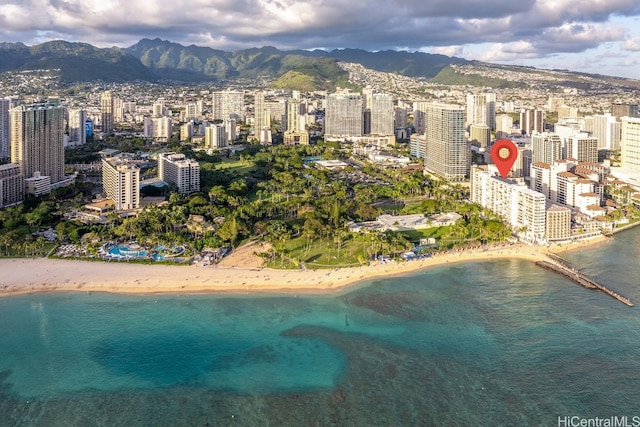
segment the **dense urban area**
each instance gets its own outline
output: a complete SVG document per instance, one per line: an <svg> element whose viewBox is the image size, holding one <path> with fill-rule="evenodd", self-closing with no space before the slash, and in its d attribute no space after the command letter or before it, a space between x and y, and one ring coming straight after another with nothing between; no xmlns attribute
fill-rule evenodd
<svg viewBox="0 0 640 427"><path fill-rule="evenodd" d="M0 82L0 256L54 256L136 262L193 263L209 267L246 242L258 242L257 253L273 268L329 268L362 265L374 259L430 257L434 252L485 245L492 242L521 241L533 245L563 244L607 235L640 220L640 122L638 88L584 75L577 82L562 71L517 70L465 65L451 66L456 73L509 83L500 85L450 85L368 69L357 63L339 63L349 74L349 84L330 92L274 89L269 78L243 79L189 85L175 82L64 83L52 69L2 73ZM517 146L518 156L506 179L498 176L489 148L499 139L509 139Z"/></svg>

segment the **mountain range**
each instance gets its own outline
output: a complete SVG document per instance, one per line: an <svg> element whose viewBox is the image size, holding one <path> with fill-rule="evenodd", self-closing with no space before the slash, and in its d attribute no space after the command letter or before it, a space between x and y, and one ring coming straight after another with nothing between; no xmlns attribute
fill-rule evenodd
<svg viewBox="0 0 640 427"><path fill-rule="evenodd" d="M480 64L485 68L493 65L442 55L417 52L413 53L391 50L372 52L359 49L313 50L282 51L274 47L254 48L231 52L192 45L186 46L157 38L141 40L128 48L98 48L89 44L63 41L52 41L33 46L27 46L21 43L0 43L0 72L42 69L58 69L63 83L99 80L118 82L139 80L152 82L169 80L189 83L210 81L216 82L240 79L267 79L275 87L304 90L331 90L338 86L348 86L349 73L339 66L338 61L356 63L373 70L429 79L444 84L478 84L497 87L514 84L505 80L488 78L478 79L472 75L457 73L452 66ZM526 68L529 73L536 71L528 67L510 67L520 71ZM495 65L503 70L508 67Z"/></svg>

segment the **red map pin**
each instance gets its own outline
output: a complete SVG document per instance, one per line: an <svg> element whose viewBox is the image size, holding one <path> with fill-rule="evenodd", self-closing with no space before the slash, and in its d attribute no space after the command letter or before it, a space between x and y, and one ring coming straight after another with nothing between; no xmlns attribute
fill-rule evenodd
<svg viewBox="0 0 640 427"><path fill-rule="evenodd" d="M506 179L510 170L518 155L518 149L512 141L506 139L502 139L495 142L492 147L490 152L492 159L496 165L502 177Z"/></svg>

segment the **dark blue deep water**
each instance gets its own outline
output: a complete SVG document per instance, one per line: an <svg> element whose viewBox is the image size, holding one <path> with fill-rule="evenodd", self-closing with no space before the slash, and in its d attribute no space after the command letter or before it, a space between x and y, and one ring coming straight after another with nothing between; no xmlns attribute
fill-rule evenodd
<svg viewBox="0 0 640 427"><path fill-rule="evenodd" d="M558 425L558 416L601 417L640 416L640 227L617 235L610 242L565 255L573 264L639 304L632 309L603 294L585 289L527 261L511 260L457 264L405 276L367 282L329 296L128 296L97 294L46 294L0 299L0 426L217 426L221 425L266 426L429 426Z"/></svg>

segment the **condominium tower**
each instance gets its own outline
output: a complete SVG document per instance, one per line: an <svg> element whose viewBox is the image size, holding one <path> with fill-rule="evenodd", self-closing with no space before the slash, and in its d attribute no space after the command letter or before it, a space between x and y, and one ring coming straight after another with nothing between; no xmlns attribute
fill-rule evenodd
<svg viewBox="0 0 640 427"><path fill-rule="evenodd" d="M5 159L9 158L10 154L10 141L9 137L10 117L9 111L10 109L11 103L9 99L0 99L0 159Z"/></svg>
<svg viewBox="0 0 640 427"><path fill-rule="evenodd" d="M362 95L349 93L347 94L330 94L327 98L327 102L325 120L325 137L332 138L336 139L362 136L363 132L363 110Z"/></svg>
<svg viewBox="0 0 640 427"><path fill-rule="evenodd" d="M469 170L469 145L465 136L465 111L464 107L446 104L429 103L425 111L426 123L426 146L425 169L447 180L457 181L464 180Z"/></svg>
<svg viewBox="0 0 640 427"><path fill-rule="evenodd" d="M114 127L114 97L110 91L102 92L100 104L101 115L102 133L109 133L113 131Z"/></svg>
<svg viewBox="0 0 640 427"><path fill-rule="evenodd" d="M17 164L25 178L31 178L39 171L41 175L50 177L50 182L54 184L64 179L64 142L65 120L65 108L61 106L31 105L33 106L20 106L10 110L11 122L10 132L11 162Z"/></svg>

